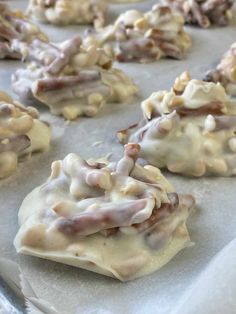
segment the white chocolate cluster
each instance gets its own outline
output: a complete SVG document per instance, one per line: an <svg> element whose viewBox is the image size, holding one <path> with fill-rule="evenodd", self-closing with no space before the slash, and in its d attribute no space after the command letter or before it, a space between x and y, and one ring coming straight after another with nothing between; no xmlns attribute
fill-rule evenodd
<svg viewBox="0 0 236 314"><path fill-rule="evenodd" d="M108 5L108 0L30 0L28 8L28 14L34 17L35 19L45 23L49 23L58 25L79 24L92 24L96 27L100 27L103 26Z"/></svg>
<svg viewBox="0 0 236 314"><path fill-rule="evenodd" d="M186 23L190 24L197 25L203 28L207 28L211 26L211 25L224 26L228 25L232 17L232 7L235 0L164 0L163 2L173 8L179 11L183 14Z"/></svg>
<svg viewBox="0 0 236 314"><path fill-rule="evenodd" d="M160 168L166 168L171 172L198 177L206 175L231 176L236 175L236 105L228 100L227 96L223 87L220 83L205 82L200 80L191 80L188 73L184 72L176 81L171 91L159 91L153 94L141 104L145 119L135 128L131 128L118 132L118 136L121 142L126 142L139 143L141 147L140 156L145 159L151 164Z"/></svg>
<svg viewBox="0 0 236 314"><path fill-rule="evenodd" d="M44 41L48 40L47 36L42 32L38 26L29 21L25 15L20 11L11 11L7 5L0 3L0 25L1 29L0 44L0 59L9 58L16 59L20 59L21 57L20 53L15 51L12 48L11 44L14 39L18 39L26 43L30 43L33 39L38 38Z"/></svg>
<svg viewBox="0 0 236 314"><path fill-rule="evenodd" d="M67 119L72 120L80 116L94 116L105 102L122 102L127 100L139 91L132 81L123 71L113 68L111 60L103 50L92 45L85 48L82 44L80 36L75 37L58 45L44 42L35 39L30 46L18 41L14 41L13 45L15 50L20 52L27 63L26 69L17 70L12 79L12 86L14 91L22 98L27 100L34 99L50 107L52 113L58 115L62 115Z"/></svg>
<svg viewBox="0 0 236 314"><path fill-rule="evenodd" d="M233 96L236 96L236 41L224 55L220 63L217 65L216 69L209 71L206 76L205 80L210 81L216 82L220 82L225 88L227 93Z"/></svg>
<svg viewBox="0 0 236 314"><path fill-rule="evenodd" d="M164 265L179 251L188 245L190 240L185 223L195 202L193 197L189 195L178 195L158 169L148 165L143 167L136 163L140 148L138 144L127 144L125 148L124 156L119 162L109 163L105 160L91 161L85 161L78 155L70 154L62 161L55 161L52 165L52 173L46 183L36 189L26 197L20 209L19 214L20 229L15 239L15 245L18 252L36 256L83 268L125 281L139 277L155 271Z"/></svg>
<svg viewBox="0 0 236 314"><path fill-rule="evenodd" d="M117 61L122 62L127 62L131 61L140 62L149 62L157 60L163 57L168 57L176 59L182 59L191 45L191 39L184 29L184 20L181 14L174 10L166 6L159 5L155 5L151 10L145 13L135 10L128 11L120 15L114 24L94 31L88 31L85 43L94 44L112 50L115 55ZM117 46L113 47L108 45L113 42L116 42Z"/></svg>
<svg viewBox="0 0 236 314"><path fill-rule="evenodd" d="M51 134L49 125L44 122L39 120L39 113L35 108L29 107L25 107L18 102L12 100L10 96L1 91L0 94L0 179L7 177L13 173L16 170L19 159L34 152L43 151L49 148Z"/></svg>

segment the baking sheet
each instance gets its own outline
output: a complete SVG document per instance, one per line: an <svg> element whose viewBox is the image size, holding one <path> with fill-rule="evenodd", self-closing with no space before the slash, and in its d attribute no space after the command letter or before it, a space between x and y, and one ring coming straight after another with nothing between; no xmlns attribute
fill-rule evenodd
<svg viewBox="0 0 236 314"><path fill-rule="evenodd" d="M222 251L225 246L236 237L236 205L235 201L236 185L236 178L216 178L188 179L170 174L166 174L179 192L191 193L197 198L198 210L190 217L188 225L192 240L196 245L182 251L167 265L158 272L132 282L124 283L87 271L36 258L16 254L12 243L18 227L17 212L24 197L35 187L43 183L50 172L51 161L64 158L66 154L73 152L81 154L84 158L100 157L112 152L114 160L121 156L122 148L115 136L116 131L138 121L141 116L140 101L159 89L169 89L178 75L183 71L189 70L193 78L202 78L205 72L215 64L236 38L236 27L235 22L226 28L213 28L206 30L191 27L187 27L188 32L192 35L193 45L185 60L179 61L164 59L152 64L116 64L129 74L140 87L140 96L128 104L105 106L95 118L81 118L68 124L61 118L50 115L45 107L38 107L44 118L53 125L53 139L50 151L40 155L36 155L30 160L20 164L17 172L10 178L0 182L0 256L17 262L38 296L50 302L63 314L85 314L94 313L105 314L112 313L135 314L204 313L236 313L235 287L236 277L235 241ZM18 68L22 67L21 63L14 61L0 61L0 88L12 94L10 87L10 76ZM52 41L61 41L78 32L82 32L84 28L78 26L61 28L42 25ZM111 5L109 11L109 20L114 20L119 13L130 8L139 8L147 11L155 1L147 1L133 5ZM25 9L27 0L7 1L11 7ZM221 267L215 268L214 263L220 259ZM98 141L102 141L101 145L92 145ZM218 257L208 264L218 252ZM223 265L228 260L226 271ZM195 293L196 289L204 293Z"/></svg>

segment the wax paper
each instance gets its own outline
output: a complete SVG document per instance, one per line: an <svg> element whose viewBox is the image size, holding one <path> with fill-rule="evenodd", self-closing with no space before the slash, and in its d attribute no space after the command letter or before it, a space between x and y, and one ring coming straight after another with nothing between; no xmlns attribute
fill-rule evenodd
<svg viewBox="0 0 236 314"><path fill-rule="evenodd" d="M70 152L78 153L85 158L100 157L112 152L112 160L117 160L122 155L122 147L116 139L116 131L140 120L141 116L140 102L153 92L162 89L169 89L177 76L188 69L193 78L202 78L207 70L215 66L223 54L236 39L236 25L234 20L230 26L223 28L200 29L195 27L185 27L192 37L193 45L185 59L180 61L167 59L148 64L115 64L132 77L140 89L139 96L127 104L108 104L93 118L81 118L67 124L63 118L52 116L46 107L38 107L44 119L51 123L53 130L53 137L50 151L35 156L20 164L16 173L9 178L0 182L0 256L14 261L20 265L22 271L38 297L47 301L62 314L144 314L174 314L236 313L236 241L236 178L212 178L190 179L164 172L179 192L193 194L197 200L196 210L191 216L188 222L188 227L194 246L184 249L167 265L157 272L131 282L125 283L90 272L61 264L28 256L18 255L13 245L13 241L18 229L17 213L23 199L33 188L43 183L49 175L51 162L65 157ZM51 40L57 42L70 38L74 34L84 31L85 27L76 26L60 27L49 25L41 25ZM10 80L11 75L18 68L25 66L18 61L0 61L0 88L12 94ZM147 10L157 1L146 1L134 4L110 5L108 20L113 21L119 13L131 8ZM25 9L27 0L7 1L11 7Z"/></svg>

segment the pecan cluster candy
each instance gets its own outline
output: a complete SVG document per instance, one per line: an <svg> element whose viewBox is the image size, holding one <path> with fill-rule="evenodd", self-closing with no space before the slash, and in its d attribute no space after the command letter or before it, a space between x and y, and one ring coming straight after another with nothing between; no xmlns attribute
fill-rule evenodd
<svg viewBox="0 0 236 314"><path fill-rule="evenodd" d="M224 55L221 61L214 70L210 70L207 74L205 78L206 81L220 82L225 88L227 93L233 96L236 96L236 41Z"/></svg>
<svg viewBox="0 0 236 314"><path fill-rule="evenodd" d="M28 8L28 14L32 16L36 19L42 22L60 25L77 24L92 24L96 27L100 27L104 24L106 11L107 11L108 1L106 0L30 0Z"/></svg>
<svg viewBox="0 0 236 314"><path fill-rule="evenodd" d="M21 11L11 11L6 4L0 4L0 27L1 31L0 40L0 59L9 58L18 59L22 58L21 57L20 53L13 50L11 44L13 39L18 39L27 43L30 43L34 38L38 38L44 41L47 41L47 36L41 31L39 27L28 20Z"/></svg>
<svg viewBox="0 0 236 314"><path fill-rule="evenodd" d="M191 80L188 73L184 72L176 81L171 91L159 91L153 94L141 104L145 119L137 126L118 132L118 136L121 142L127 141L140 144L141 148L140 156L145 159L151 164L160 168L167 168L169 171L186 175L199 177L205 175L231 176L236 175L236 105L228 99L223 86L219 83L206 82L199 80Z"/></svg>
<svg viewBox="0 0 236 314"><path fill-rule="evenodd" d="M184 29L184 20L181 14L174 10L166 6L159 5L155 5L151 10L145 13L135 10L128 11L120 15L114 24L97 30L88 32L86 41L89 43L94 43L99 46L106 46L111 42L116 42L117 46L113 49L117 61L122 62L134 61L139 62L149 62L157 60L163 57L168 57L176 59L182 59L191 45L191 39Z"/></svg>
<svg viewBox="0 0 236 314"><path fill-rule="evenodd" d="M185 19L186 23L196 25L198 25L203 28L207 28L211 25L225 26L228 25L230 20L232 16L232 8L234 1L232 0L164 0L164 3L175 9L176 9L182 13Z"/></svg>
<svg viewBox="0 0 236 314"><path fill-rule="evenodd" d="M34 40L30 46L16 40L13 44L14 49L22 54L27 64L26 69L17 70L12 79L12 86L14 91L22 98L28 100L37 100L50 107L52 113L58 115L62 115L67 119L71 120L83 115L88 116L94 116L105 102L122 102L137 93L137 88L133 83L129 77L125 75L123 71L113 68L111 59L106 54L103 50L92 45L84 48L80 36L76 36L70 40L64 42L59 45L43 42L39 40Z"/></svg>
<svg viewBox="0 0 236 314"><path fill-rule="evenodd" d="M123 158L117 162L86 160L75 154L69 154L64 160L56 161L52 164L52 173L48 180L26 197L20 209L19 214L20 229L15 239L15 246L18 252L36 256L83 268L125 281L139 277L155 271L164 265L179 251L188 245L190 240L185 223L195 202L194 198L190 195L178 195L170 184L157 168L147 165L143 167L137 163L140 147L135 144L127 144L125 148Z"/></svg>
<svg viewBox="0 0 236 314"><path fill-rule="evenodd" d="M48 124L40 120L38 111L34 108L30 107L25 107L18 102L12 100L10 96L1 91L0 92L0 179L7 177L16 170L19 159L29 155L34 152L46 150L49 147L51 134Z"/></svg>

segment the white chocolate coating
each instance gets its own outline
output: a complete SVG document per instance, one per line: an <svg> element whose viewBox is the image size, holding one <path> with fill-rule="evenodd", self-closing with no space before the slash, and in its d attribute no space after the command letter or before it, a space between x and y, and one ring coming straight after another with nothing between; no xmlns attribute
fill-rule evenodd
<svg viewBox="0 0 236 314"><path fill-rule="evenodd" d="M229 101L224 89L220 83L210 83L197 80L191 80L188 73L185 72L177 79L171 91L159 91L153 94L141 104L144 116L146 120L139 124L136 129L132 128L118 132L118 136L121 142L126 142L139 143L141 147L141 151L140 156L145 159L151 164L160 168L167 168L170 172L178 173L189 176L194 176L198 177L206 175L231 176L236 175L236 156L235 152L236 132L236 105Z"/></svg>
<svg viewBox="0 0 236 314"><path fill-rule="evenodd" d="M139 145L127 144L124 156L118 163L98 162L94 161L87 162L75 154L70 154L62 161L55 161L52 165L52 173L46 183L36 189L26 197L19 211L19 217L20 229L17 234L14 243L18 252L36 256L83 268L125 281L130 280L154 272L168 262L178 252L190 243L189 237L185 223L191 209L194 205L194 198L189 195L177 195L170 184L162 175L158 169L151 166L142 167L136 163L139 151Z"/></svg>
<svg viewBox="0 0 236 314"><path fill-rule="evenodd" d="M141 62L149 62L157 60L163 57L168 57L178 59L182 59L191 45L191 39L184 29L184 20L182 15L166 6L156 5L151 10L145 13L135 10L130 10L120 15L113 25L108 25L107 27L99 29L95 31L91 31L87 33L87 38L85 38L85 43L94 44L109 49L108 43L116 41L117 45L114 49L114 53L117 61L124 62L130 61Z"/></svg>
<svg viewBox="0 0 236 314"><path fill-rule="evenodd" d="M127 75L120 70L112 68L112 61L103 50L92 45L87 47L83 47L80 35L75 37L59 45L34 41L30 47L18 41L13 42L14 49L20 52L28 63L27 68L18 70L12 78L12 86L14 91L22 98L27 100L31 99L35 99L50 107L52 113L58 115L62 115L67 119L72 120L80 116L94 116L105 102L121 102L125 101L137 93L138 89Z"/></svg>
<svg viewBox="0 0 236 314"><path fill-rule="evenodd" d="M107 11L108 4L107 0L49 0L30 0L28 8L28 14L32 16L36 19L40 21L45 23L49 23L58 25L79 24L94 24L95 27L100 27L104 24L106 11Z"/></svg>
<svg viewBox="0 0 236 314"><path fill-rule="evenodd" d="M212 70L208 72L205 79L208 81L219 82L225 87L227 93L233 96L236 96L236 42L234 43L233 43L229 50L225 53L220 62L217 66L215 70Z"/></svg>
<svg viewBox="0 0 236 314"><path fill-rule="evenodd" d="M35 108L29 107L25 107L19 103L10 99L12 98L3 92L0 92L0 179L7 177L15 171L17 167L18 159L31 154L34 152L44 151L48 149L50 142L51 135L50 128L47 124L39 120L39 113Z"/></svg>
<svg viewBox="0 0 236 314"><path fill-rule="evenodd" d="M163 0L163 3L170 6L172 8L176 9L182 13L185 19L185 22L189 24L197 25L203 28L207 28L212 25L223 26L227 26L232 18L232 7L235 0Z"/></svg>
<svg viewBox="0 0 236 314"><path fill-rule="evenodd" d="M14 39L18 39L27 43L31 43L33 39L37 38L43 41L48 41L46 34L44 34L38 26L27 19L23 12L19 11L11 11L7 5L0 3L0 21L1 25L0 48L0 59L9 58L16 59L20 59L21 57L20 53L13 50L11 44Z"/></svg>

